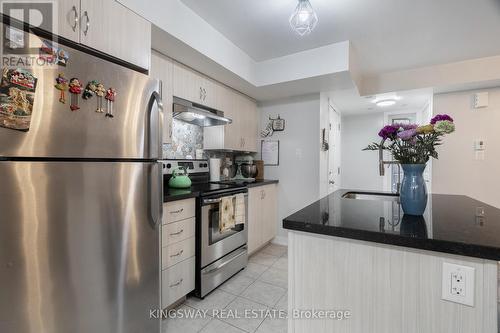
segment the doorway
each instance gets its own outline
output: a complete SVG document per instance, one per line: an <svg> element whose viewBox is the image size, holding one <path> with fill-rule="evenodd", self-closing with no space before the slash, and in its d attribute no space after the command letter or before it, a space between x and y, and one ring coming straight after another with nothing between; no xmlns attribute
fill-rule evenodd
<svg viewBox="0 0 500 333"><path fill-rule="evenodd" d="M340 114L328 101L329 119L329 128L328 139L329 143L328 158L328 194L330 194L341 188L340 180L340 176L341 168L340 170L341 150L341 138L340 134L341 126L341 119Z"/></svg>

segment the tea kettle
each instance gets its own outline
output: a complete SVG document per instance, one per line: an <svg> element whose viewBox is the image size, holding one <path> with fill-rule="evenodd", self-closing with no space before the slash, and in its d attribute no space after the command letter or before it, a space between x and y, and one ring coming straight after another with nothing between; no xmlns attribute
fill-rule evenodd
<svg viewBox="0 0 500 333"><path fill-rule="evenodd" d="M174 169L168 183L169 187L174 188L189 188L192 184L191 180L188 175L187 169L184 167L179 167L175 169Z"/></svg>

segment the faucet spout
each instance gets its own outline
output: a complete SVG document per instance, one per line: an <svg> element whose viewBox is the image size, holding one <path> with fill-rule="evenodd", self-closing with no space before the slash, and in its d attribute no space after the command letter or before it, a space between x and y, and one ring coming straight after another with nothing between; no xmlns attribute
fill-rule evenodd
<svg viewBox="0 0 500 333"><path fill-rule="evenodd" d="M383 159L383 145L385 141L385 139L383 139L380 144L379 147L379 174L380 176L384 176L385 174L385 163Z"/></svg>

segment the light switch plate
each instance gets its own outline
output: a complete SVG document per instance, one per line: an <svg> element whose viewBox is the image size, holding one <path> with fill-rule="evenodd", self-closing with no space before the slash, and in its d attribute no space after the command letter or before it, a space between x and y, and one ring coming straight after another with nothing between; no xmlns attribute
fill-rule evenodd
<svg viewBox="0 0 500 333"><path fill-rule="evenodd" d="M474 306L475 272L475 268L471 267L448 263L443 263L442 280L442 299L445 300L469 306Z"/></svg>
<svg viewBox="0 0 500 333"><path fill-rule="evenodd" d="M478 108L483 108L488 107L489 103L489 96L488 92L478 92L480 93L475 93L473 96L473 107L477 109Z"/></svg>

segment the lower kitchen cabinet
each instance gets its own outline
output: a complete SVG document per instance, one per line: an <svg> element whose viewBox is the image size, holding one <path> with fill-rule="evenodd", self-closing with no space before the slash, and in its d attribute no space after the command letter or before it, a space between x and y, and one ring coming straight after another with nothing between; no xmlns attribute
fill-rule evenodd
<svg viewBox="0 0 500 333"><path fill-rule="evenodd" d="M270 241L276 236L277 222L277 185L274 184L248 188L248 249L249 255Z"/></svg>
<svg viewBox="0 0 500 333"><path fill-rule="evenodd" d="M161 296L162 308L168 307L195 289L195 198L165 203L163 208L164 214L164 218L161 227Z"/></svg>

